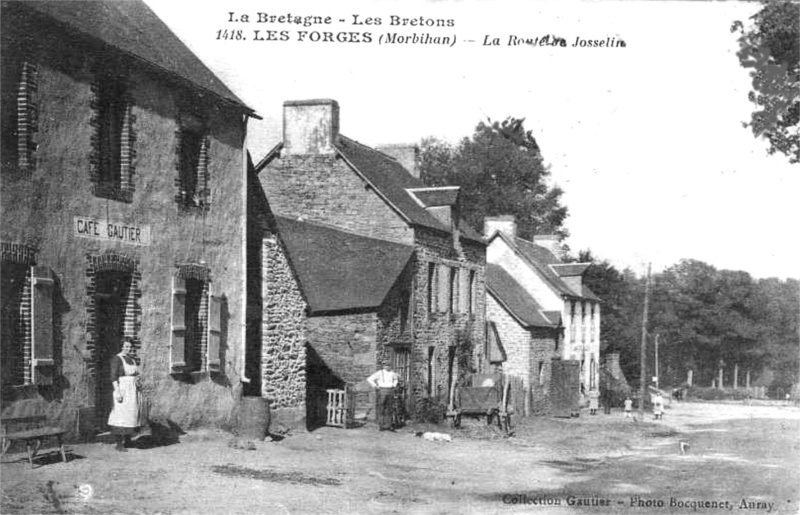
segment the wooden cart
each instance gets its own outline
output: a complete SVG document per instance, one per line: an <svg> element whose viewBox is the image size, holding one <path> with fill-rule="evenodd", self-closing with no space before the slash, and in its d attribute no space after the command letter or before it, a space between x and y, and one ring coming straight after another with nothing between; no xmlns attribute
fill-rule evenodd
<svg viewBox="0 0 800 515"><path fill-rule="evenodd" d="M503 376L496 374L472 374L464 384L452 389L450 405L446 415L450 420L452 427L456 428L460 427L462 417L466 416L479 418L485 416L487 425L491 425L496 420L499 428L508 436L510 429L510 414L508 408L509 381L504 380Z"/></svg>

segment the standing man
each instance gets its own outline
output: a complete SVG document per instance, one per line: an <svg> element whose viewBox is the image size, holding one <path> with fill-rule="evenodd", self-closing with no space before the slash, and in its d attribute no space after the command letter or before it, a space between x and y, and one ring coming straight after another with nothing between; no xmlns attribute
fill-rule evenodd
<svg viewBox="0 0 800 515"><path fill-rule="evenodd" d="M392 422L392 414L395 390L399 382L399 376L392 370L387 360L382 361L382 368L367 378L367 382L377 390L377 416L380 431L388 430L393 431Z"/></svg>

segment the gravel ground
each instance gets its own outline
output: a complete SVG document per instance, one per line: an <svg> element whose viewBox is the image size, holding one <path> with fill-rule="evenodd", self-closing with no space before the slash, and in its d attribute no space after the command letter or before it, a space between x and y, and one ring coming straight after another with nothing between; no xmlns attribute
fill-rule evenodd
<svg viewBox="0 0 800 515"><path fill-rule="evenodd" d="M394 433L377 431L373 425L347 430L328 428L290 435L274 442L245 442L224 433L206 430L188 432L173 445L153 446L146 436L129 453L118 453L108 443L72 444L72 460L63 464L53 455L43 456L32 470L22 454L5 455L1 469L2 513L170 514L219 513L624 513L799 513L800 411L797 407L683 403L668 408L663 421L625 419L620 412L568 419L544 417L516 420L513 436L508 438L482 422L466 420L461 429L415 423ZM414 433L434 430L452 435L453 442L425 441Z"/></svg>

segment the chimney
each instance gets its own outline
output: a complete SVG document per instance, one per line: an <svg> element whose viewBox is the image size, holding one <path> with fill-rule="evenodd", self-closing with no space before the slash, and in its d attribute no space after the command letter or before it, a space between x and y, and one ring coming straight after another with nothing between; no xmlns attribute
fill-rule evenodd
<svg viewBox="0 0 800 515"><path fill-rule="evenodd" d="M564 258L565 253L560 241L560 237L557 235L534 235L533 242L537 245L546 248L560 260Z"/></svg>
<svg viewBox="0 0 800 515"><path fill-rule="evenodd" d="M380 151L392 157L396 160L416 178L420 178L420 172L417 164L420 148L414 144L392 144L375 147Z"/></svg>
<svg viewBox="0 0 800 515"><path fill-rule="evenodd" d="M335 144L338 140L339 130L339 106L335 100L325 99L318 99L314 100L288 101L284 102L283 123L283 154L288 155L331 155L335 153Z"/></svg>
<svg viewBox="0 0 800 515"><path fill-rule="evenodd" d="M498 231L512 238L515 238L517 233L517 227L516 220L514 215L503 215L499 216L484 217L484 236L488 238Z"/></svg>

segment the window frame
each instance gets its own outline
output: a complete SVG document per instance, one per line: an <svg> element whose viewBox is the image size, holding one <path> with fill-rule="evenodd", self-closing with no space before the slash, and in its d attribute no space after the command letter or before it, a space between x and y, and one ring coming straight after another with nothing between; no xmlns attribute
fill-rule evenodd
<svg viewBox="0 0 800 515"><path fill-rule="evenodd" d="M93 101L94 113L92 124L95 129L93 140L93 154L91 158L93 190L94 196L128 203L132 202L134 187L133 181L135 152L134 150L135 138L133 127L134 120L133 107L126 78L113 72L97 72L93 90L95 97Z"/></svg>
<svg viewBox="0 0 800 515"><path fill-rule="evenodd" d="M176 134L176 170L177 176L175 182L177 189L175 200L181 211L204 211L210 208L211 199L209 165L210 161L210 148L211 144L207 122L198 116L184 113L180 117Z"/></svg>

